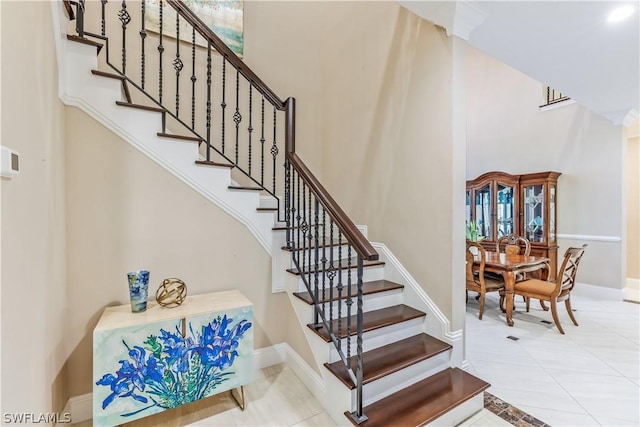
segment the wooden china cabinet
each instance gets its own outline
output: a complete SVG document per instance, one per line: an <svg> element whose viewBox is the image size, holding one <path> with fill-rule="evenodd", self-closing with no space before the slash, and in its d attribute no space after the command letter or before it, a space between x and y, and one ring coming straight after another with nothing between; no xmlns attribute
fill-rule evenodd
<svg viewBox="0 0 640 427"><path fill-rule="evenodd" d="M467 181L466 190L466 222L476 221L479 234L485 238L481 243L488 250L495 250L496 240L500 237L513 233L528 239L531 244L531 255L548 257L550 261L549 279L555 279L557 268L557 249L556 224L557 179L561 174L557 172L546 172L518 175L513 175L498 171L486 173L471 181Z"/></svg>

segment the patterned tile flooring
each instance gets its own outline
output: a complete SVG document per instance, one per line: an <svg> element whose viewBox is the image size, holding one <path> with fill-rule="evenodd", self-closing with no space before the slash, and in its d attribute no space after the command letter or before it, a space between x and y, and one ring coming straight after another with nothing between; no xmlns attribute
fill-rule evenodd
<svg viewBox="0 0 640 427"><path fill-rule="evenodd" d="M520 427L549 427L547 424L530 415L485 391L484 396L484 407L485 409L503 419L512 425Z"/></svg>

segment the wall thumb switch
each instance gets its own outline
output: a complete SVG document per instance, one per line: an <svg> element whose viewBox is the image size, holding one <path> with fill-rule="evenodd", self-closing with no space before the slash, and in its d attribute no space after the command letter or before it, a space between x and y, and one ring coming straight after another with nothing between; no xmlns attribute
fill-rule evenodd
<svg viewBox="0 0 640 427"><path fill-rule="evenodd" d="M2 146L0 148L0 176L6 178L10 178L14 176L19 174L19 154L15 151L6 147Z"/></svg>

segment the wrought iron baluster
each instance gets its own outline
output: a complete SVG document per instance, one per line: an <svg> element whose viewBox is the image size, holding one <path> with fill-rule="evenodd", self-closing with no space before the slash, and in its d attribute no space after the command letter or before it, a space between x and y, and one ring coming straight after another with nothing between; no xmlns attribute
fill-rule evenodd
<svg viewBox="0 0 640 427"><path fill-rule="evenodd" d="M338 269L337 273L338 277L337 289L338 295L338 311L337 315L338 319L338 331L336 335L339 337L341 336L342 328L342 293L343 289L342 270L342 233L338 228ZM338 350L341 350L342 341L338 339Z"/></svg>
<svg viewBox="0 0 640 427"><path fill-rule="evenodd" d="M80 37L84 37L84 30L85 6L85 0L79 0L76 4L76 24L75 28L78 36ZM103 17L104 20L104 14Z"/></svg>
<svg viewBox="0 0 640 427"><path fill-rule="evenodd" d="M328 276L329 278L329 297L332 302L329 307L330 312L329 315L330 333L334 333L332 320L334 319L333 311L334 289L333 285L336 272L334 265L334 248L331 244L329 251L330 264ZM334 235L334 224L332 218L329 225L330 235L330 241L334 242L333 241Z"/></svg>
<svg viewBox="0 0 640 427"><path fill-rule="evenodd" d="M164 0L160 0L159 5L159 43L158 47L159 57L159 67L158 74L159 72L158 87L159 87L158 94L159 92L158 99L159 103L162 104L163 88L163 54L164 50L163 41L163 18Z"/></svg>
<svg viewBox="0 0 640 427"><path fill-rule="evenodd" d="M252 134L253 130L252 121L253 123L252 116L252 101L253 85L254 84L250 83L249 90L249 125L247 129L248 131L248 173L251 177L252 167Z"/></svg>
<svg viewBox="0 0 640 427"><path fill-rule="evenodd" d="M317 302L319 299L319 274L325 275L325 271L323 267L321 270L320 264L319 251L320 253L319 228L319 201L314 196L314 228L313 232L314 246L314 262L315 266L314 285L314 290ZM321 327L318 311L320 307L316 306L314 312L314 322L317 328ZM312 237L310 232L310 244Z"/></svg>
<svg viewBox="0 0 640 427"><path fill-rule="evenodd" d="M295 170L289 164L289 179L291 183L291 190L289 193L289 198L288 205L290 210L289 215L289 219L287 222L287 246L293 255L295 253L295 248L296 250L293 234L294 221L296 213L295 199L296 195L296 182L294 178ZM296 263L299 261L294 257L293 261Z"/></svg>
<svg viewBox="0 0 640 427"><path fill-rule="evenodd" d="M206 153L206 160L209 161L211 160L211 104L212 106L211 97L211 88L212 66L212 57L211 59L212 47L211 40L208 41L207 58L207 92L206 115L206 138L207 142Z"/></svg>
<svg viewBox="0 0 640 427"><path fill-rule="evenodd" d="M226 102L226 57L223 57L222 78L222 90L221 115L222 137L221 142L222 152L224 155L225 149L225 137L226 131L225 120L226 116L225 111L227 105Z"/></svg>
<svg viewBox="0 0 640 427"><path fill-rule="evenodd" d="M260 141L261 145L261 171L260 184L264 186L264 147L266 139L265 138L265 101L264 94L262 98L261 111L261 137Z"/></svg>
<svg viewBox="0 0 640 427"><path fill-rule="evenodd" d="M141 29L139 33L141 38L141 87L144 91L145 87L145 74L146 56L145 41L147 36L145 19L146 9L146 1L142 0L141 3L141 16L142 14L141 23Z"/></svg>
<svg viewBox="0 0 640 427"><path fill-rule="evenodd" d="M121 5L122 9L118 12L118 17L122 24L122 73L125 74L126 72L126 32L128 23L131 21L131 17L127 10L126 0L123 0Z"/></svg>
<svg viewBox="0 0 640 427"><path fill-rule="evenodd" d="M357 282L358 286L357 303L357 349L356 372L356 411L352 415L356 422L361 423L367 420L367 416L363 414L363 258L358 255L357 262Z"/></svg>
<svg viewBox="0 0 640 427"><path fill-rule="evenodd" d="M351 328L351 307L353 303L352 292L352 282L351 271L352 263L351 265L352 248L349 243L347 250L347 298L346 302L347 308L347 331L346 329L347 337L347 361L351 356L351 337L352 333Z"/></svg>
<svg viewBox="0 0 640 427"><path fill-rule="evenodd" d="M180 58L180 14L176 12L176 57L173 62L173 66L176 73L176 93L175 104L176 118L179 118L180 88L180 73L184 66L183 62Z"/></svg>
<svg viewBox="0 0 640 427"><path fill-rule="evenodd" d="M301 223L300 199L301 189L300 191L301 180L300 176L301 175L297 174L297 213L296 217L297 223L297 227L296 231L297 237L294 248L298 255L298 268L301 272L303 261L305 260L301 260L299 256L300 243Z"/></svg>
<svg viewBox="0 0 640 427"><path fill-rule="evenodd" d="M273 143L270 151L272 155L273 159L273 175L272 179L273 189L273 194L276 194L276 157L278 153L278 149L276 140L277 126L277 110L274 105L273 112Z"/></svg>
<svg viewBox="0 0 640 427"><path fill-rule="evenodd" d="M101 35L104 36L106 35L106 4L108 0L101 0ZM84 0L81 2L84 7Z"/></svg>
<svg viewBox="0 0 640 427"><path fill-rule="evenodd" d="M313 294L315 299L318 297L317 292L312 286L314 282L312 280L312 275L317 273L318 266L314 263L312 266L313 237L312 216L312 195L311 188L309 188L308 191L309 196L308 201L306 208L306 212L308 216L308 223L309 225L305 241L305 245L308 249L308 265L313 267L308 270L309 273L307 278L307 282L310 288L310 292ZM314 311L317 316L317 307Z"/></svg>
<svg viewBox="0 0 640 427"><path fill-rule="evenodd" d="M323 300L322 309L323 313L326 318L326 287L327 265L326 250L327 244L331 244L330 242L328 243L326 239L326 230L325 226L326 216L326 212L323 207L322 212L322 220L321 224L322 228L322 256L321 260L322 264L322 269L324 273L322 277L322 302ZM332 303L330 300L329 302L330 306Z"/></svg>
<svg viewBox="0 0 640 427"><path fill-rule="evenodd" d="M285 202L284 207L284 220L286 224L286 230L285 235L286 247L290 249L290 211L291 183L291 166L288 160L285 157L285 191L284 198ZM278 216L277 221L280 221L280 205L278 200Z"/></svg>
<svg viewBox="0 0 640 427"><path fill-rule="evenodd" d="M236 108L233 117L234 122L236 127L235 132L235 163L238 164L239 154L239 124L241 123L242 117L239 108L239 70L236 70Z"/></svg>
<svg viewBox="0 0 640 427"><path fill-rule="evenodd" d="M195 98L196 100L195 91L195 87L197 79L196 75L196 52L195 45L196 47L195 38L195 27L192 27L192 43L191 47L192 61L192 74L191 78L192 86L191 114L191 129L194 130L195 128Z"/></svg>

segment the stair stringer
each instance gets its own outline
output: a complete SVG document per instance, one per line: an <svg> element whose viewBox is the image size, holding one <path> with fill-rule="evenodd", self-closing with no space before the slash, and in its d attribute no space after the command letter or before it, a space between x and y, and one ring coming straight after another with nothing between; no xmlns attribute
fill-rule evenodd
<svg viewBox="0 0 640 427"><path fill-rule="evenodd" d="M198 166L194 163L198 158L197 144L157 137L157 132L161 131L161 113L130 109L118 106L114 103L121 98L120 81L92 75L91 70L97 68L96 48L67 40L62 40L62 62L58 65L63 69L59 83L59 96L65 105L78 107L114 133L247 227L268 254L272 254L273 235L272 230L276 213L256 211L260 204L259 192L235 191L227 189L231 180L229 168Z"/></svg>

